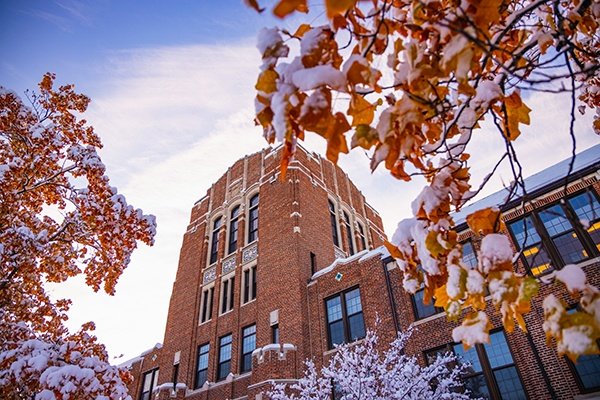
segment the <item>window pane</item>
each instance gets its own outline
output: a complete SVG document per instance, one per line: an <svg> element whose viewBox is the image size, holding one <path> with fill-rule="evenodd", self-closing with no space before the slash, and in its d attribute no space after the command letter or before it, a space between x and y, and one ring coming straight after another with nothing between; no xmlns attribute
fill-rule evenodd
<svg viewBox="0 0 600 400"><path fill-rule="evenodd" d="M200 370L208 368L208 363L209 345L205 345L200 347L199 351L198 364L198 370Z"/></svg>
<svg viewBox="0 0 600 400"><path fill-rule="evenodd" d="M332 349L335 344L341 344L345 342L344 333L343 321L339 320L341 321L334 322L329 324L329 332L331 344Z"/></svg>
<svg viewBox="0 0 600 400"><path fill-rule="evenodd" d="M583 384L584 388L588 389L599 388L600 386L600 356L596 355L584 355L580 356L575 365L576 370Z"/></svg>
<svg viewBox="0 0 600 400"><path fill-rule="evenodd" d="M565 213L560 205L555 205L548 208L538 214L548 233L552 236L565 232L572 229L572 226L570 222L566 217Z"/></svg>
<svg viewBox="0 0 600 400"><path fill-rule="evenodd" d="M575 232L572 231L568 233L555 238L553 240L565 264L576 263L588 257L588 255L578 237Z"/></svg>
<svg viewBox="0 0 600 400"><path fill-rule="evenodd" d="M473 268L477 266L477 260L473 246L471 242L467 241L467 242L463 243L463 255L462 259L463 263L469 267Z"/></svg>
<svg viewBox="0 0 600 400"><path fill-rule="evenodd" d="M551 272L553 270L550 259L542 244L535 246L531 247L523 251L523 255L525 256L527 264L530 270L534 276L538 276L547 273Z"/></svg>
<svg viewBox="0 0 600 400"><path fill-rule="evenodd" d="M490 334L490 344L483 344L488 357L491 367L494 368L503 366L513 364L513 359L509 348L503 331L500 331Z"/></svg>
<svg viewBox="0 0 600 400"><path fill-rule="evenodd" d="M232 339L231 335L229 335L222 338L221 337L220 343L220 347L219 358L220 362L228 360L231 358L231 339Z"/></svg>
<svg viewBox="0 0 600 400"><path fill-rule="evenodd" d="M207 369L205 369L197 372L196 381L196 388L198 388L202 387L207 380Z"/></svg>
<svg viewBox="0 0 600 400"><path fill-rule="evenodd" d="M516 400L527 399L515 367L507 367L494 371L494 375L503 400Z"/></svg>
<svg viewBox="0 0 600 400"><path fill-rule="evenodd" d="M600 204L594 195L590 193L582 193L572 198L568 199L569 202L575 212L580 219L585 220L591 223L592 222L600 218Z"/></svg>
<svg viewBox="0 0 600 400"><path fill-rule="evenodd" d="M343 319L342 318L341 298L338 296L330 299L326 302L328 322L332 322Z"/></svg>
<svg viewBox="0 0 600 400"><path fill-rule="evenodd" d="M360 299L360 293L358 288L345 294L346 309L348 316L358 312L361 312L362 310Z"/></svg>
<svg viewBox="0 0 600 400"><path fill-rule="evenodd" d="M463 345L461 343L453 345L453 350L456 355L459 362L464 363L468 362L471 363L468 373L472 373L481 372L482 370L481 364L477 355L475 347L471 347L469 350L465 351Z"/></svg>
<svg viewBox="0 0 600 400"><path fill-rule="evenodd" d="M413 295L413 299L415 307L416 313L416 319L420 319L425 318L438 313L432 301L428 304L424 304L423 301L424 294L424 290L419 290Z"/></svg>
<svg viewBox="0 0 600 400"><path fill-rule="evenodd" d="M227 361L219 364L218 373L218 379L223 379L229 374L230 370L230 361Z"/></svg>
<svg viewBox="0 0 600 400"><path fill-rule="evenodd" d="M348 323L350 331L350 341L354 341L365 337L365 328L364 323L363 316L362 312L357 314L353 315L348 318Z"/></svg>
<svg viewBox="0 0 600 400"><path fill-rule="evenodd" d="M466 390L470 393L470 398L476 398L489 399L491 398L487 384L483 375L481 374L480 374L466 378L463 378L464 385Z"/></svg>
<svg viewBox="0 0 600 400"><path fill-rule="evenodd" d="M541 239L532 223L530 216L522 219L509 224L509 227L513 234L515 238L516 244L518 248L525 247L538 243L542 240ZM524 239L527 234L527 240Z"/></svg>

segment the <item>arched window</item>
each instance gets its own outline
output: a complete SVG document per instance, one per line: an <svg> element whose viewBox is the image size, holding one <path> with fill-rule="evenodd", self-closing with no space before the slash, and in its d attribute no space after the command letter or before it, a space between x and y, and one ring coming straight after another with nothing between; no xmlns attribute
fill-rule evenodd
<svg viewBox="0 0 600 400"><path fill-rule="evenodd" d="M219 217L213 221L213 227L211 239L211 248L210 253L209 264L214 264L217 260L218 255L219 239L219 230L221 226L223 218Z"/></svg>
<svg viewBox="0 0 600 400"><path fill-rule="evenodd" d="M249 206L249 217L248 226L249 224L248 233L248 243L251 243L257 239L258 229L258 211L259 195L257 194L250 199Z"/></svg>
<svg viewBox="0 0 600 400"><path fill-rule="evenodd" d="M335 207L331 200L328 201L329 205L330 219L332 232L332 236L334 245L339 247L338 229L337 224L337 219Z"/></svg>
<svg viewBox="0 0 600 400"><path fill-rule="evenodd" d="M357 223L358 229L361 245L361 250L365 250L367 249L366 240L364 229L361 223L359 222Z"/></svg>
<svg viewBox="0 0 600 400"><path fill-rule="evenodd" d="M232 209L230 217L229 230L228 253L229 254L233 252L237 249L238 238L239 216L240 207L239 205Z"/></svg>
<svg viewBox="0 0 600 400"><path fill-rule="evenodd" d="M352 224L351 224L349 215L345 211L343 212L345 227L346 225L346 230L348 245L348 249L349 255L353 255L355 252L355 250L353 238L353 233Z"/></svg>

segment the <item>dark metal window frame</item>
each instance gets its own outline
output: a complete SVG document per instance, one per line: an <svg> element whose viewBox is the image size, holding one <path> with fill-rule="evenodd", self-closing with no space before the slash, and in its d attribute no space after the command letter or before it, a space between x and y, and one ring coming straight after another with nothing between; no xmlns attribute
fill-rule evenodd
<svg viewBox="0 0 600 400"><path fill-rule="evenodd" d="M259 199L259 195L258 193L251 197L249 202L248 223L248 238L247 242L251 243L257 239L258 235L258 229ZM254 222L256 222L256 227L253 229Z"/></svg>
<svg viewBox="0 0 600 400"><path fill-rule="evenodd" d="M256 347L256 324L255 323L246 326L242 328L241 332L240 351L241 355L240 360L240 374L248 372L252 370L252 353ZM244 346L244 340L249 337L254 336L255 343L255 347L249 351L245 351ZM250 369L244 369L246 358L249 358L250 364ZM254 332L247 334L245 332L247 329L253 327L254 327Z"/></svg>
<svg viewBox="0 0 600 400"><path fill-rule="evenodd" d="M211 244L209 258L209 263L210 265L214 264L217 260L218 256L219 240L219 234L222 223L222 217L220 216L213 220L213 227L211 235Z"/></svg>
<svg viewBox="0 0 600 400"><path fill-rule="evenodd" d="M210 342L202 344L197 347L196 370L194 381L194 389L197 389L203 386L206 381L208 381L209 356L210 350ZM206 368L200 369L200 360L203 355L207 356ZM205 380L202 382L200 382L200 372L206 372ZM205 351L202 349L206 348Z"/></svg>
<svg viewBox="0 0 600 400"><path fill-rule="evenodd" d="M419 288L415 293L410 295L411 299L412 309L413 307L413 313L415 317L415 321L424 319L441 313L444 312L444 309L440 307L436 307L432 304L434 308L434 312L431 314L423 316L420 315L418 306L416 296L415 296L417 293L424 292L424 287ZM435 301L432 297L431 302L435 302Z"/></svg>
<svg viewBox="0 0 600 400"><path fill-rule="evenodd" d="M217 356L218 360L217 361L217 381L225 379L230 372L231 374L231 364L233 348L232 347L233 340L231 332L228 334L224 335L219 338L219 344ZM221 359L221 353L222 349L227 346L229 346L229 358L225 360ZM221 375L221 366L227 363L229 364L227 374ZM223 345L223 340L229 337L229 342L224 344Z"/></svg>
<svg viewBox="0 0 600 400"><path fill-rule="evenodd" d="M364 325L364 313L362 305L362 298L359 286L356 285L328 297L324 299L325 314L327 331L327 341L328 349L330 350L334 348L332 342L327 304L328 301L337 297L340 297L340 302L342 314L342 321L344 336L344 343L352 343L351 338L349 318L356 315L361 314L363 315L363 327L366 332L366 328ZM348 314L347 309L345 295L355 289L359 289L359 294L361 307L361 311L353 314ZM362 339L361 337L356 340Z"/></svg>
<svg viewBox="0 0 600 400"><path fill-rule="evenodd" d="M228 278L221 281L221 314L231 311L234 307L234 300L235 276L233 275Z"/></svg>
<svg viewBox="0 0 600 400"><path fill-rule="evenodd" d="M345 211L343 211L344 223L346 228L346 232L348 244L348 249L349 255L352 255L356 253L356 251L353 238L353 231L351 222L349 214Z"/></svg>
<svg viewBox="0 0 600 400"><path fill-rule="evenodd" d="M505 332L501 328L492 330L488 333L491 335L498 332L503 332L506 340L507 347L513 361L513 363L494 368L491 365L487 353L483 344L475 344L474 348L476 352L482 371L462 376L466 379L480 375L484 377L487 386L491 397L491 399L502 399L499 386L494 375L494 371L507 368L514 366L516 371L526 398L529 398L528 394L523 383L523 379L515 361L514 353L509 342ZM423 355L428 366L430 363L428 356L430 354L438 353L442 351L451 353L457 355L454 351L454 346L463 344L460 343L449 343L423 351Z"/></svg>
<svg viewBox="0 0 600 400"><path fill-rule="evenodd" d="M600 202L598 196L593 189L588 189L576 192L557 201L552 202L512 220L507 222L509 235L516 247L521 251L520 258L528 274L537 277L545 275L557 269L562 268L565 264L563 258L554 242L552 237L547 230L542 221L539 214L557 205L561 208L566 218L572 226L572 231L575 232L584 250L588 253L588 257L581 260L581 262L600 255L600 253L586 229L583 228L579 222L579 218L570 204L569 199L576 197L586 192ZM539 245L545 249L552 264L550 268L546 272L536 275L534 275L523 253L535 245L530 245L523 247L523 243L519 243L509 226L522 221L529 217L535 229L541 240ZM565 234L566 231L554 236L560 236Z"/></svg>
<svg viewBox="0 0 600 400"><path fill-rule="evenodd" d="M227 254L231 254L237 250L238 240L239 235L238 234L239 225L240 209L240 205L236 205L231 211L230 216L229 227L228 250Z"/></svg>
<svg viewBox="0 0 600 400"><path fill-rule="evenodd" d="M365 250L367 249L366 238L364 229L363 225L359 222L357 222L358 231L362 248L361 249L361 250Z"/></svg>
<svg viewBox="0 0 600 400"><path fill-rule="evenodd" d="M154 385L159 369L160 368L155 368L144 373L143 372L141 381L140 394L139 398L140 400L151 399L153 390L155 388ZM144 384L146 380L146 377L150 377L150 387L148 392L144 391ZM148 394L147 398L146 396L145 398L144 394Z"/></svg>
<svg viewBox="0 0 600 400"><path fill-rule="evenodd" d="M212 312L214 296L214 285L209 288L202 290L202 302L201 319L201 323L207 322L207 321L211 320L212 316Z"/></svg>
<svg viewBox="0 0 600 400"><path fill-rule="evenodd" d="M333 244L338 247L339 247L340 243L339 242L338 227L337 214L335 205L332 200L328 199L328 206L329 210L332 233Z"/></svg>
<svg viewBox="0 0 600 400"><path fill-rule="evenodd" d="M242 304L245 304L256 299L256 292L257 266L253 265L243 270Z"/></svg>

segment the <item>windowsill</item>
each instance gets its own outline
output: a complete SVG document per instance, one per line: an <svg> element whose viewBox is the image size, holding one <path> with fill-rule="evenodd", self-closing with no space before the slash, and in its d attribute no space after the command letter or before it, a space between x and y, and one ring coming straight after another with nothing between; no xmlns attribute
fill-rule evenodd
<svg viewBox="0 0 600 400"><path fill-rule="evenodd" d="M211 318L203 322L201 322L197 325L200 326L210 323L212 320L212 318Z"/></svg>
<svg viewBox="0 0 600 400"><path fill-rule="evenodd" d="M242 307L248 304L252 303L256 301L256 298L253 299L248 301L249 302L243 303L241 304L241 308Z"/></svg>
<svg viewBox="0 0 600 400"><path fill-rule="evenodd" d="M219 318L220 317L224 316L232 312L233 310L233 308L223 313L219 314Z"/></svg>
<svg viewBox="0 0 600 400"><path fill-rule="evenodd" d="M594 392L586 393L578 395L576 395L572 398L575 400L587 400L600 399L600 391L596 391Z"/></svg>
<svg viewBox="0 0 600 400"><path fill-rule="evenodd" d="M362 338L355 341L348 343L339 344L337 348L330 349L324 352L323 355L325 356L336 353L338 350L339 346L346 345L353 346L359 344L363 342L365 338Z"/></svg>
<svg viewBox="0 0 600 400"><path fill-rule="evenodd" d="M414 321L412 325L415 326L416 326L432 321L445 316L445 312L443 311L440 312L427 317Z"/></svg>
<svg viewBox="0 0 600 400"><path fill-rule="evenodd" d="M231 383L231 380L228 380L226 376L225 378L215 382L208 382L208 385L195 389L189 391L186 397L206 390L211 390L212 388L220 386L224 384ZM246 378L252 376L252 370L247 372L239 375L234 375L232 380L234 381Z"/></svg>

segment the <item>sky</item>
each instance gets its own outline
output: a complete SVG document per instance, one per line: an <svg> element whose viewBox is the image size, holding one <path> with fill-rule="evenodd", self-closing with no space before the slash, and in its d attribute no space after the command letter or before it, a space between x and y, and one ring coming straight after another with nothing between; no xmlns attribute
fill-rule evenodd
<svg viewBox="0 0 600 400"><path fill-rule="evenodd" d="M0 85L22 93L27 89L34 89L45 72L55 72L59 83L74 83L77 89L93 100L85 116L101 137L104 147L100 153L112 182L131 204L157 216L158 231L154 247L140 246L118 283L115 297L93 292L77 279L51 288L52 296L73 298L69 324L72 330L91 319L97 324L97 337L106 345L113 362L118 363L134 356L162 341L172 286L176 272L180 247L192 206L236 159L268 146L253 123L254 86L261 57L255 47L257 32L263 27L278 24L293 32L303 17L277 21L267 13L259 14L243 5L241 0L210 1L206 0L149 1L117 0L1 0L0 9ZM569 97L536 94L524 97L532 112L532 123L515 142L527 176L570 156L570 142L567 136ZM386 233L391 236L399 220L410 217L410 203L425 183L418 180L408 183L397 181L382 169L370 174L368 156L358 149L338 162L383 218ZM474 182L479 182L494 164L503 146L497 135L484 125L470 143ZM577 150L582 150L600 142L591 129L590 112L576 121ZM511 181L508 171L501 169L479 197L491 193ZM324 154L325 142L309 135L305 148Z"/></svg>

